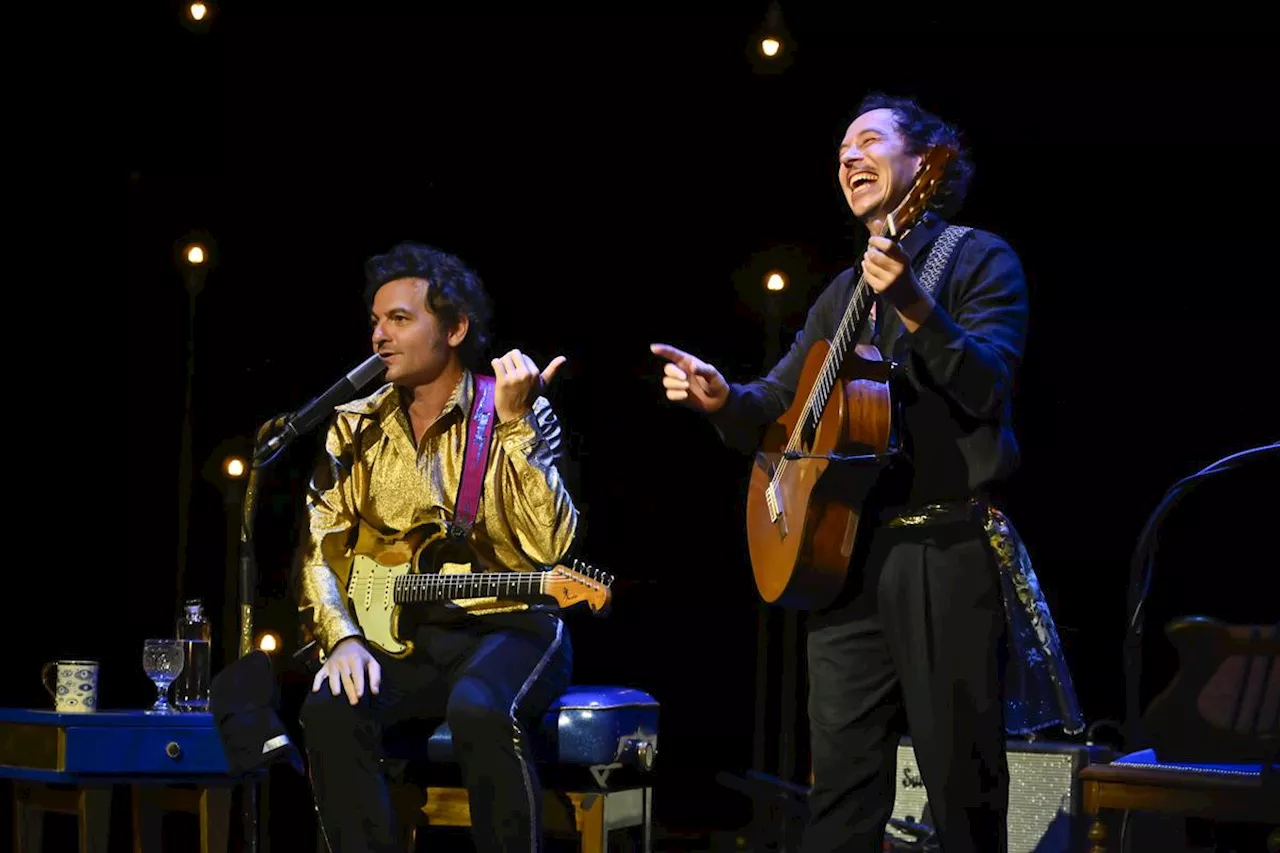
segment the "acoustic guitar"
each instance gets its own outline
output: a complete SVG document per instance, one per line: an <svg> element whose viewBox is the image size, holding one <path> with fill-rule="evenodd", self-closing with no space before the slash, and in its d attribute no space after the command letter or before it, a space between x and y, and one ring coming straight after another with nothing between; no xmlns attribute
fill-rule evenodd
<svg viewBox="0 0 1280 853"><path fill-rule="evenodd" d="M887 460L893 425L888 365L873 345L855 344L873 305L874 292L861 275L833 339L815 342L806 355L792 406L766 429L750 475L746 516L749 553L758 594L767 602L797 609L814 609L830 603L843 587L858 533L862 504ZM936 145L924 156L911 188L886 221L885 236L899 240L916 224L936 190L956 149Z"/></svg>
<svg viewBox="0 0 1280 853"><path fill-rule="evenodd" d="M360 627L365 639L393 657L402 658L412 654L416 605L447 601L463 604L469 599L527 600L562 609L582 604L599 614L611 604L613 576L575 559L572 566L559 565L540 571L471 572L472 555L465 545L447 539L444 526L433 522L417 526L399 537L387 538L374 535L369 542L359 546L354 556L347 587L348 608Z"/></svg>

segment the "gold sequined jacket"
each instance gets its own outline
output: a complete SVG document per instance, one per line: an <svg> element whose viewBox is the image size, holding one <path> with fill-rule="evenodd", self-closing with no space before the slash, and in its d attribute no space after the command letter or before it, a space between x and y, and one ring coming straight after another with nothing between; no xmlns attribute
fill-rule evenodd
<svg viewBox="0 0 1280 853"><path fill-rule="evenodd" d="M322 458L313 475L306 497L307 519L299 555L299 608L310 612L309 628L326 654L339 640L362 633L346 607L346 590L354 555L368 550L372 542L396 537L432 521L445 525L452 519L458 493L473 390L472 374L466 370L447 403L415 448L412 429L395 386L388 384L369 396L338 407L326 435ZM578 512L556 466L561 450L561 427L548 401L540 396L524 418L495 423L481 500L468 544L474 553L473 571L536 571L555 564L567 551L577 530ZM523 609L524 603L488 598L459 600L450 604L476 614Z"/></svg>

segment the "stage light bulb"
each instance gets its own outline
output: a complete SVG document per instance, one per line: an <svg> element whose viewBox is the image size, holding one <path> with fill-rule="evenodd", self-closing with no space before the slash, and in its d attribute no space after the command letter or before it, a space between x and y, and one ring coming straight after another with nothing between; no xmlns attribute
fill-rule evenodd
<svg viewBox="0 0 1280 853"><path fill-rule="evenodd" d="M771 37L766 37L760 41L760 47L765 56L772 57L778 54L782 44L776 39Z"/></svg>
<svg viewBox="0 0 1280 853"><path fill-rule="evenodd" d="M207 6L201 2L194 2L189 5L189 13L191 18L197 22L202 20L206 17L208 10Z"/></svg>
<svg viewBox="0 0 1280 853"><path fill-rule="evenodd" d="M786 285L786 278L780 273L775 271L770 273L766 279L765 286L767 290L776 292L785 289Z"/></svg>
<svg viewBox="0 0 1280 853"><path fill-rule="evenodd" d="M186 249L185 256L188 263L194 266L198 266L204 263L206 257L204 248L198 244L192 244Z"/></svg>
<svg viewBox="0 0 1280 853"><path fill-rule="evenodd" d="M230 478L235 479L242 477L245 472L245 461L238 457L233 456L228 458L224 461L223 470L226 476Z"/></svg>
<svg viewBox="0 0 1280 853"><path fill-rule="evenodd" d="M276 651L279 647L279 638L272 632L265 632L259 635L258 644L258 649L264 652L269 653Z"/></svg>

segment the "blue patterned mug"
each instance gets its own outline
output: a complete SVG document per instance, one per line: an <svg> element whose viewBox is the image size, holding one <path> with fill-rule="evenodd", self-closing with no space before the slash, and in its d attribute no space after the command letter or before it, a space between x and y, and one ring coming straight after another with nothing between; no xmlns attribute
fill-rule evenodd
<svg viewBox="0 0 1280 853"><path fill-rule="evenodd" d="M96 711L99 664L95 661L62 660L45 664L42 673L42 680L46 689L53 698L55 711L66 713L83 713Z"/></svg>

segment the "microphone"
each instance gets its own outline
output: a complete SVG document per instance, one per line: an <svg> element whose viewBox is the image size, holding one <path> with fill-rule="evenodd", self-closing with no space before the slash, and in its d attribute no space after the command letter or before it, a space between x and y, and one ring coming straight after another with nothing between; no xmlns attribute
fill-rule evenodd
<svg viewBox="0 0 1280 853"><path fill-rule="evenodd" d="M322 394L288 417L282 429L268 440L255 456L255 461L275 452L298 436L312 430L327 418L336 406L346 402L355 393L384 371L384 366L380 357L375 353L349 372Z"/></svg>

